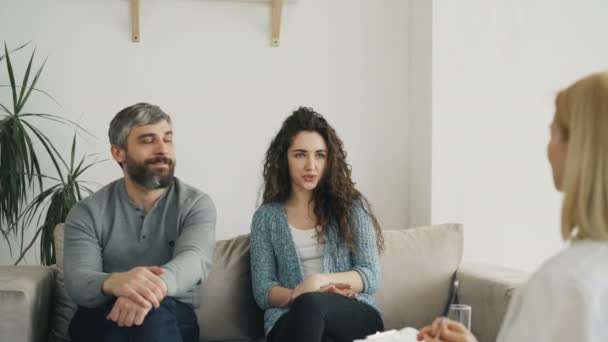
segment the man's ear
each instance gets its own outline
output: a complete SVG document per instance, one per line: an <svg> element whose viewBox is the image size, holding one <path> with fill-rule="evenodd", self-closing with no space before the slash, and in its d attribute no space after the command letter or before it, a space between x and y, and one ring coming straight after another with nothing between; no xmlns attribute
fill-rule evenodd
<svg viewBox="0 0 608 342"><path fill-rule="evenodd" d="M113 159L119 163L121 165L125 158L125 153L126 153L125 149L124 149L118 145L114 144L112 144L111 147L111 152Z"/></svg>

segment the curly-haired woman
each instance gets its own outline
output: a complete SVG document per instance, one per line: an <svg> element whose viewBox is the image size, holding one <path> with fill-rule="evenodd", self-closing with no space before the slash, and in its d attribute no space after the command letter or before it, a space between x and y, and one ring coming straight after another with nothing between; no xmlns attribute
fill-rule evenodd
<svg viewBox="0 0 608 342"><path fill-rule="evenodd" d="M383 240L379 224L364 196L355 188L342 142L334 130L321 115L309 108L301 107L286 119L268 149L264 166L263 203L254 215L251 228L251 262L254 298L265 313L265 330L268 342L283 341L298 342L351 341L384 329L381 316L372 296L378 287L379 277L378 253L383 249Z"/></svg>

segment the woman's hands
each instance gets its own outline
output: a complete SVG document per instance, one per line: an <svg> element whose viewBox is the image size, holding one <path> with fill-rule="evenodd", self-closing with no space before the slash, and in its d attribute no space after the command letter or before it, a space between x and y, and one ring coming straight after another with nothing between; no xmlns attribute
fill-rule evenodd
<svg viewBox="0 0 608 342"><path fill-rule="evenodd" d="M477 340L473 334L460 323L447 319L438 318L429 326L427 326L419 330L417 337L418 341L433 342L439 341L442 342L477 342Z"/></svg>
<svg viewBox="0 0 608 342"><path fill-rule="evenodd" d="M357 293L350 284L341 282L332 282L331 274L314 274L305 278L296 288L292 289L280 286L276 286L270 289L269 300L271 306L276 307L285 308L289 306L296 298L305 293L312 292L319 292L334 293L351 299L357 297Z"/></svg>
<svg viewBox="0 0 608 342"><path fill-rule="evenodd" d="M297 286L292 291L291 301L295 300L296 298L305 293L312 292L325 292L338 294L348 298L352 298L356 297L356 293L352 289L351 285L344 283L332 283L327 275L318 273L319 274L313 274L307 277Z"/></svg>
<svg viewBox="0 0 608 342"><path fill-rule="evenodd" d="M348 298L354 298L358 295L352 290L352 286L348 284L342 283L330 283L329 285L323 286L319 289L319 292L325 292L338 294Z"/></svg>
<svg viewBox="0 0 608 342"><path fill-rule="evenodd" d="M320 288L329 284L329 280L322 274L318 273L317 274L313 274L307 277L299 284L293 289L292 295L291 299L294 300L301 295L305 293L312 292L316 292L320 290Z"/></svg>

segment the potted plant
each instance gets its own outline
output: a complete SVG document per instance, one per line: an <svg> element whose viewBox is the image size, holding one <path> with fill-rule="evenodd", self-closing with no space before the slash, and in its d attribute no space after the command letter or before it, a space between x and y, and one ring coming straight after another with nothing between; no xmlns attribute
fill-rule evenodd
<svg viewBox="0 0 608 342"><path fill-rule="evenodd" d="M81 197L82 193L92 191L79 178L82 173L98 161L86 163L88 159L85 155L77 163L75 158L76 142L76 133L72 142L70 160L67 164L50 138L36 124L36 120L47 120L88 133L82 127L70 120L54 114L28 112L26 105L32 94L43 94L56 103L50 95L36 87L47 60L32 74L35 50L31 54L20 85L16 81L16 71L11 60L11 54L26 47L28 43L10 51L4 43L4 53L0 58L0 62L5 61L9 84L0 85L4 88L9 88L10 100L0 97L0 232L7 242L12 256L11 235L20 238L20 256L15 264L19 263L41 233L41 262L46 265L54 263L55 259L52 237L55 224L63 221L69 210ZM43 222L38 228L32 241L24 248L24 232L33 222L38 215L37 225ZM48 157L54 167L57 177L43 173L40 166L41 157ZM34 142L39 142L43 149L43 154L34 148ZM43 180L54 181L52 186L45 188ZM27 205L28 194L33 191L34 195L33 200Z"/></svg>
<svg viewBox="0 0 608 342"><path fill-rule="evenodd" d="M37 216L36 225L37 229L34 236L27 246L23 248L23 236L21 240L20 257L15 261L15 266L21 261L37 239L41 234L40 247L40 260L43 265L51 265L56 263L53 235L56 225L65 222L66 217L73 205L82 199L84 193L92 195L93 191L89 186L90 182L81 180L80 175L100 161L93 155L85 155L77 162L76 157L76 133L72 140L70 160L68 164L59 154L56 155L61 163L56 170L59 178L51 178L56 183L37 194L25 209L20 219L20 231L24 232L32 223Z"/></svg>

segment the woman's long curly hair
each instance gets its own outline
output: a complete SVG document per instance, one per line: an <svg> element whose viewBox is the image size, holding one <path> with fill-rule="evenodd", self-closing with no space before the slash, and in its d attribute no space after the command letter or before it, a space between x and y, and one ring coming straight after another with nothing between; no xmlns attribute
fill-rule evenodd
<svg viewBox="0 0 608 342"><path fill-rule="evenodd" d="M377 246L379 251L384 250L384 241L380 226L366 198L355 188L355 184L351 178L351 167L346 161L346 155L342 142L335 131L321 115L309 107L301 107L284 121L280 130L272 141L266 153L263 175L264 179L263 198L263 203L280 202L285 202L291 193L291 182L288 163L288 151L296 135L303 131L316 132L322 136L328 148L327 157L327 163L318 185L313 191L311 200L314 204L314 214L321 229L318 233L318 238L323 240L327 237L329 224L333 216L338 222L338 236L346 242L351 252L355 252L354 221L354 211L353 204L357 201L361 201L374 226L377 239Z"/></svg>

